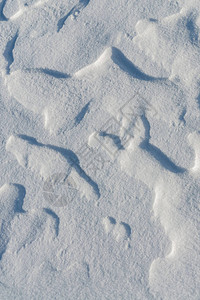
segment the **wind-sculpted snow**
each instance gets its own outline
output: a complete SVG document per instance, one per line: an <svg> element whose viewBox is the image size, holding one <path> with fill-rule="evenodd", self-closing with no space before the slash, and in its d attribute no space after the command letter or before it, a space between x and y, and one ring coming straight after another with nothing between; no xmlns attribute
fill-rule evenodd
<svg viewBox="0 0 200 300"><path fill-rule="evenodd" d="M7 0L4 5L3 10L3 11L6 16L8 20L15 20L22 16L25 13L31 9L38 7L48 1L49 0L27 0L29 1L23 0Z"/></svg>
<svg viewBox="0 0 200 300"><path fill-rule="evenodd" d="M171 0L106 1L84 0L1 0L0 5L0 217L0 299L59 299L81 300L106 299L199 300L200 256L199 220L200 206L200 130L199 52L200 6L199 1Z"/></svg>
<svg viewBox="0 0 200 300"><path fill-rule="evenodd" d="M80 96L78 94L76 88L71 89L71 85L78 85L80 79L84 80L89 77L90 79L100 76L104 70L108 69L110 65L116 65L120 68L120 72L124 72L136 79L147 81L154 81L165 80L161 78L155 78L146 74L141 71L125 57L121 51L116 48L107 48L95 63L80 70L73 75L75 76L68 76L63 73L46 69L19 70L12 73L6 77L6 82L10 95L14 97L19 102L28 109L39 114L43 114L45 128L55 135L61 132L61 131L70 130L77 124L77 118L76 114L77 110L81 110Z"/></svg>
<svg viewBox="0 0 200 300"><path fill-rule="evenodd" d="M79 0L79 1L67 14L58 21L57 28L58 33L63 27L67 19L71 16L74 18L76 18L83 9L89 4L90 0Z"/></svg>
<svg viewBox="0 0 200 300"><path fill-rule="evenodd" d="M0 226L1 230L0 235L0 261L2 257L2 256L6 250L7 245L9 241L11 233L11 223L15 216L20 213L24 213L22 208L23 202L25 195L25 191L24 187L16 184L4 184L0 189Z"/></svg>
<svg viewBox="0 0 200 300"><path fill-rule="evenodd" d="M134 42L149 56L158 64L163 66L169 74L169 79L175 82L181 81L182 85L186 85L190 92L194 90L198 96L199 90L199 59L200 55L199 44L199 33L200 19L198 10L186 6L178 13L167 17L161 20L140 20L136 25L137 36L134 38Z"/></svg>
<svg viewBox="0 0 200 300"><path fill-rule="evenodd" d="M85 195L88 200L95 200L100 196L99 192L98 185L92 181L79 166L74 160L74 156L72 152L68 151L62 151L65 149L60 149L56 147L49 145L44 145L39 143L34 139L28 137L12 136L7 140L7 150L14 154L19 164L25 168L27 168L36 173L46 180L50 179L54 174L65 174L66 178L70 175L75 183L76 188L80 193L83 197Z"/></svg>
<svg viewBox="0 0 200 300"><path fill-rule="evenodd" d="M10 94L20 102L24 106L28 109L43 116L45 128L51 132L49 133L58 134L62 130L71 130L76 123L77 110L81 109L80 97L76 91L70 90L69 86L72 85L74 80L69 78L65 79L65 76L57 72L51 72L47 70L43 72L40 70L35 70L19 71L14 72L7 77L7 83Z"/></svg>
<svg viewBox="0 0 200 300"><path fill-rule="evenodd" d="M199 163L200 155L199 151L200 143L200 135L196 132L190 134L188 138L190 145L194 148L195 162L191 169L185 170L177 166L158 149L149 143L150 135L150 124L147 135L144 120L144 115L138 121L136 134L125 150L121 154L119 159L122 167L130 176L133 176L145 183L152 192L154 199L153 209L155 217L158 218L171 242L171 249L166 257L156 259L151 266L149 275L150 285L153 293L164 299L174 298L178 298L181 290L181 297L184 299L197 299L199 293L198 282L199 269L198 265L200 245L198 220L199 216L199 206L198 202L199 196L199 186L200 182L197 176L199 172ZM190 276L191 272L195 275L191 281ZM174 287L179 285L179 291ZM190 265L188 273L188 261ZM178 279L174 282L174 276ZM181 278L177 275L181 273Z"/></svg>
<svg viewBox="0 0 200 300"><path fill-rule="evenodd" d="M161 80L163 78L155 78L146 74L145 74L138 68L127 58L125 56L120 50L114 47L110 47L112 48L107 48L103 53L97 60L97 61L90 65L82 69L75 73L75 77L80 78L98 76L102 71L107 70L109 69L110 65L116 64L121 70L127 73L131 76L140 80L151 81Z"/></svg>

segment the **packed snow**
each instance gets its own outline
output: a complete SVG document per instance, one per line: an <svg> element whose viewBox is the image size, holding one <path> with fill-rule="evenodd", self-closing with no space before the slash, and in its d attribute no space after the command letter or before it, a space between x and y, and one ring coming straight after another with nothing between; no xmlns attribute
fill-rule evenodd
<svg viewBox="0 0 200 300"><path fill-rule="evenodd" d="M200 300L200 61L200 2L196 0L136 0L116 1L78 0L1 0L0 5L0 160L0 299L44 299L91 300L95 299L132 300L146 299L159 300Z"/></svg>

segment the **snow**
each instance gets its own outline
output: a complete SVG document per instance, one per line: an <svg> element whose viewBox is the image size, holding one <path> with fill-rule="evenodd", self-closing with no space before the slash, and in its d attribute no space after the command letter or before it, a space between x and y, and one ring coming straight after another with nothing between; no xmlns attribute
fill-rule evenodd
<svg viewBox="0 0 200 300"><path fill-rule="evenodd" d="M200 96L199 59L200 1L150 0L127 1L49 0L3 0L0 4L0 163L0 299L119 299L126 300L131 299L198 300L200 296L200 131Z"/></svg>

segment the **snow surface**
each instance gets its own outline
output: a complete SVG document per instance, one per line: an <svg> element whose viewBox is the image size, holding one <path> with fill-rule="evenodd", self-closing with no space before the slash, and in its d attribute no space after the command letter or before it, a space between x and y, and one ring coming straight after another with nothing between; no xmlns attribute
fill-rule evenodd
<svg viewBox="0 0 200 300"><path fill-rule="evenodd" d="M196 0L189 1L161 0L117 0L113 1L81 0L2 0L0 4L0 167L0 299L67 299L71 300L108 299L136 300L141 299L200 300L200 86L200 2Z"/></svg>

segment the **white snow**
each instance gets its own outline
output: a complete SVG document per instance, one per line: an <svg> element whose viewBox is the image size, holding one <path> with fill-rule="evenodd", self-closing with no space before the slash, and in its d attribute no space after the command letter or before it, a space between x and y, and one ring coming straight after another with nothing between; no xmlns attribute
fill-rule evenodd
<svg viewBox="0 0 200 300"><path fill-rule="evenodd" d="M0 4L0 218L0 299L62 299L79 300L108 299L137 300L141 299L186 300L199 300L200 296L200 94L200 1L172 0L105 1L85 0L3 0Z"/></svg>

